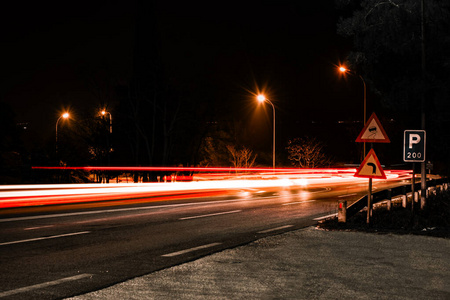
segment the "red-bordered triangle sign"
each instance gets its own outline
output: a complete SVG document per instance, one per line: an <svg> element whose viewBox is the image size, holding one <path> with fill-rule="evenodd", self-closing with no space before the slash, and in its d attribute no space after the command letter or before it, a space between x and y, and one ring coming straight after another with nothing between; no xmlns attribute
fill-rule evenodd
<svg viewBox="0 0 450 300"><path fill-rule="evenodd" d="M382 167L373 149L371 149L359 167L354 175L354 177L374 178L382 179L386 179L386 176Z"/></svg>
<svg viewBox="0 0 450 300"><path fill-rule="evenodd" d="M363 142L384 143L390 143L390 140L387 135L379 120L375 114L376 113L372 113L372 114L366 123L363 129L359 135L356 140L356 142Z"/></svg>

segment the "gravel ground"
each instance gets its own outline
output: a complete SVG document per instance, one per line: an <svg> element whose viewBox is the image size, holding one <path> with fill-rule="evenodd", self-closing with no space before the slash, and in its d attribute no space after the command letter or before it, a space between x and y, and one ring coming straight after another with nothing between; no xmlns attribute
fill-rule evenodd
<svg viewBox="0 0 450 300"><path fill-rule="evenodd" d="M385 234L342 231L328 231L311 227L261 239L247 245L227 250L187 263L124 282L102 290L72 298L77 300L86 299L247 299L442 299L450 300L450 239L426 236Z"/></svg>

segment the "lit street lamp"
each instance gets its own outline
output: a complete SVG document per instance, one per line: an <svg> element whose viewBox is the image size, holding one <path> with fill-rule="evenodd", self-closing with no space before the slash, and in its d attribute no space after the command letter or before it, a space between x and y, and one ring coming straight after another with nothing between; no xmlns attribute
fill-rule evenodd
<svg viewBox="0 0 450 300"><path fill-rule="evenodd" d="M105 116L107 113L109 116L109 124L110 126L109 125L110 129L109 127L110 131L110 134L112 134L112 118L111 113L105 110L102 110L101 112L102 116Z"/></svg>
<svg viewBox="0 0 450 300"><path fill-rule="evenodd" d="M344 67L345 66L340 66L339 69L340 72L344 74L348 73L354 75L356 75L362 80L364 88L364 100L363 119L363 126L365 126L366 122L366 84L362 76L358 74L356 74L350 70ZM366 145L364 141L363 146L363 158L365 157L366 153Z"/></svg>
<svg viewBox="0 0 450 300"><path fill-rule="evenodd" d="M102 116L109 115L109 134L112 135L112 114L104 109L100 112ZM110 137L107 137L107 143L108 153L107 155L108 165L110 165L110 154L113 149L111 148L110 143ZM109 181L109 177L106 179L108 183Z"/></svg>
<svg viewBox="0 0 450 300"><path fill-rule="evenodd" d="M68 119L70 116L68 112L66 112L63 114L57 119L56 124L55 130L56 136L56 140L55 138L56 144L55 142L56 148L56 154L58 150L58 124L61 118L66 119Z"/></svg>
<svg viewBox="0 0 450 300"><path fill-rule="evenodd" d="M261 94L257 96L257 99L260 103L267 102L272 105L273 111L273 169L275 169L275 108L272 102L263 95Z"/></svg>

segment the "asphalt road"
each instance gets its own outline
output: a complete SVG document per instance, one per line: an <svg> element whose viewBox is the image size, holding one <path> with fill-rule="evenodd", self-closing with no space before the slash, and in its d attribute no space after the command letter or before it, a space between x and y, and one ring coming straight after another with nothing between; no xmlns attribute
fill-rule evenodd
<svg viewBox="0 0 450 300"><path fill-rule="evenodd" d="M59 299L97 290L139 276L196 259L203 256L250 242L263 237L310 226L316 223L316 219L336 212L337 199L344 198L351 202L361 197L366 191L366 185L337 185L305 188L296 187L239 189L198 193L194 196L187 193L162 199L144 198L140 197L138 203L128 204L126 200L80 204L0 210L0 270L0 298L11 299Z"/></svg>

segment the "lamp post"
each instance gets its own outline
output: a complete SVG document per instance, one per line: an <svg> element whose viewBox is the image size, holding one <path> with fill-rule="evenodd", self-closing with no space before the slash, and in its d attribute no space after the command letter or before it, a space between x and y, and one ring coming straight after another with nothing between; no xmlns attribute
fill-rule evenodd
<svg viewBox="0 0 450 300"><path fill-rule="evenodd" d="M112 114L104 109L100 112L102 116L108 115L109 117L109 134L112 135ZM106 145L108 149L107 155L108 167L110 164L110 154L112 150L111 146L110 145L110 138L111 137L107 136L107 145ZM106 182L109 182L109 175L106 179Z"/></svg>
<svg viewBox="0 0 450 300"><path fill-rule="evenodd" d="M364 100L363 119L363 127L366 123L366 93L367 95L366 89L366 85L365 81L361 75L360 74L356 74L350 70L342 66L340 66L339 69L340 72L344 74L347 73L354 75L357 75L361 80L363 84L364 88ZM366 153L366 144L364 141L363 146L363 158L365 157Z"/></svg>
<svg viewBox="0 0 450 300"><path fill-rule="evenodd" d="M260 103L267 102L270 104L271 104L273 111L273 169L275 169L275 108L272 102L263 95L261 94L257 96L257 99Z"/></svg>
<svg viewBox="0 0 450 300"><path fill-rule="evenodd" d="M58 151L58 124L61 118L66 119L68 119L70 116L68 112L63 113L58 119L57 118L55 129L55 133L56 135L55 140L56 154Z"/></svg>
<svg viewBox="0 0 450 300"><path fill-rule="evenodd" d="M102 116L105 116L107 113L109 116L109 130L111 135L112 133L112 118L111 113L105 110L102 110L101 113Z"/></svg>

